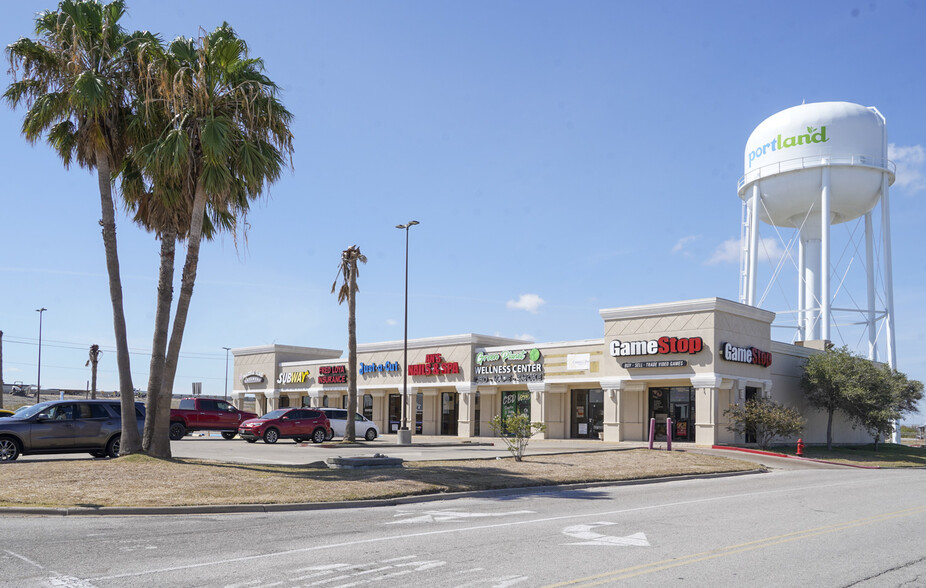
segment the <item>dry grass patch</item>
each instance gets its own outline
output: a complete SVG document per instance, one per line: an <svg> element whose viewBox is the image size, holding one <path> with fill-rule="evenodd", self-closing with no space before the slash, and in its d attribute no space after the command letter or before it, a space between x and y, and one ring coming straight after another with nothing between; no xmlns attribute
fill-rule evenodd
<svg viewBox="0 0 926 588"><path fill-rule="evenodd" d="M159 460L139 455L110 460L19 461L0 465L0 506L42 506L46 507L101 506L153 506L261 504L348 501L434 493L660 477L677 475L755 470L760 466L730 459L685 452L661 452L638 450L558 455L527 456L520 464L512 459L407 462L403 468L362 470L324 469L308 466L283 466L240 464L185 459Z"/></svg>

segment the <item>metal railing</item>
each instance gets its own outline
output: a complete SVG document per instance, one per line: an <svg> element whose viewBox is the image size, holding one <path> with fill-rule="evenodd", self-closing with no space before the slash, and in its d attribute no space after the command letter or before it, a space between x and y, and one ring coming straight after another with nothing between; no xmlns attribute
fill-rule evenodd
<svg viewBox="0 0 926 588"><path fill-rule="evenodd" d="M896 164L885 158L866 155L856 155L829 154L808 156L786 160L762 166L748 172L740 178L737 185L739 195L742 196L747 186L758 180L780 174L828 166L835 167L860 167L874 169L888 173L890 177L890 183L894 182L896 171Z"/></svg>

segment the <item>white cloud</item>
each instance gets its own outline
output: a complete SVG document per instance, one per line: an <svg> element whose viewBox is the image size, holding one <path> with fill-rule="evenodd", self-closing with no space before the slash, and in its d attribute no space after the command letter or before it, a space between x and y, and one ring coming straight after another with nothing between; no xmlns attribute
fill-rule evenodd
<svg viewBox="0 0 926 588"><path fill-rule="evenodd" d="M506 304L506 308L513 309L524 310L534 314L538 313L538 309L546 302L542 298L535 294L523 294L516 300L509 300Z"/></svg>
<svg viewBox="0 0 926 588"><path fill-rule="evenodd" d="M898 146L894 144L888 144L888 158L896 164L896 178L894 186L904 190L911 194L922 191L926 191L926 150L922 145L906 146Z"/></svg>
<svg viewBox="0 0 926 588"><path fill-rule="evenodd" d="M694 242L700 239L702 237L699 235L689 235L678 240L678 242L673 246L672 252L675 253L682 252L683 255L690 256L691 254L690 252L686 251L687 247Z"/></svg>
<svg viewBox="0 0 926 588"><path fill-rule="evenodd" d="M391 326L395 326L399 324L397 320L393 319L387 319L386 321L386 325Z"/></svg>
<svg viewBox="0 0 926 588"><path fill-rule="evenodd" d="M532 335L525 333L523 334L514 334L513 338L529 342L533 342L535 339Z"/></svg>
<svg viewBox="0 0 926 588"><path fill-rule="evenodd" d="M711 265L722 263L739 263L742 247L740 238L732 238L720 244L706 264ZM759 256L761 261L776 264L780 258L784 255L784 251L778 239L774 238L761 238L759 244Z"/></svg>

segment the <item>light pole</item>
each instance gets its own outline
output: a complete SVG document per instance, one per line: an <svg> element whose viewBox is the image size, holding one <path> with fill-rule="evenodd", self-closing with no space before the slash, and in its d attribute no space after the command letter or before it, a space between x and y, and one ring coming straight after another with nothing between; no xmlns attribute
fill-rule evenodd
<svg viewBox="0 0 926 588"><path fill-rule="evenodd" d="M407 416L408 408L408 395L407 384L408 368L407 353L408 331L408 261L409 239L409 228L420 223L415 220L411 220L407 224L401 225L395 225L397 229L405 230L406 234L405 263L405 307L404 328L403 351L403 388L401 414L401 426L398 432L398 445L406 445L411 443L412 434L408 427L408 420Z"/></svg>
<svg viewBox="0 0 926 588"><path fill-rule="evenodd" d="M38 350L38 361L37 380L36 403L40 403L41 379L41 358L42 336L42 320L43 314L47 309L43 307L35 311L39 313L40 318L39 325Z"/></svg>
<svg viewBox="0 0 926 588"><path fill-rule="evenodd" d="M227 402L227 398L228 372L228 362L230 347L221 347L226 351L225 374L225 385L224 398Z"/></svg>

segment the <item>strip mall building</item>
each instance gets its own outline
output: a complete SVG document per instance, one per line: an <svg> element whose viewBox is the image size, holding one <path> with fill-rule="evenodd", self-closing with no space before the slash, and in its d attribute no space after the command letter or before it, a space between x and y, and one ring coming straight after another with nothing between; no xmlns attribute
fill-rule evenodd
<svg viewBox="0 0 926 588"><path fill-rule="evenodd" d="M822 342L795 345L771 340L772 312L717 298L601 310L604 337L577 341L534 344L522 340L470 334L408 340L408 422L417 434L470 438L495 436L489 424L493 417L515 411L528 413L532 421L546 424L545 439L583 438L608 441L646 441L651 419L656 419L656 439L665 439L669 419L673 440L704 445L749 442L727 430L726 408L760 394L800 410L807 422L803 435L805 443L825 443L826 415L804 403L800 382L803 363L810 354L819 352ZM255 398L258 413L289 406L347 406L347 356L339 350L283 345L233 348L235 385L231 398L240 409L246 396ZM396 432L400 422L403 385L403 340L358 345L358 411L377 423L383 432ZM834 437L843 443L870 442L866 434L838 421L834 423Z"/></svg>

